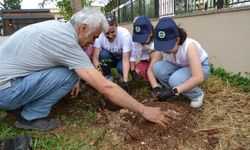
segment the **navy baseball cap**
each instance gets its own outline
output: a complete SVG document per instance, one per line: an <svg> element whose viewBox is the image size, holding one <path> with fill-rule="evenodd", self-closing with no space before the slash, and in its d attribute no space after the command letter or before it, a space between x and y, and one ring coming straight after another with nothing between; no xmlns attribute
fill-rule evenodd
<svg viewBox="0 0 250 150"><path fill-rule="evenodd" d="M175 46L177 38L179 35L178 27L177 26L173 19L169 17L165 17L161 19L160 20L156 26L154 32L154 44L155 50L160 51L168 51L172 49Z"/></svg>
<svg viewBox="0 0 250 150"><path fill-rule="evenodd" d="M138 42L141 43L147 41L150 35L150 33L153 29L153 27L149 19L145 16L139 16L135 21L133 24L133 34L132 39L134 42Z"/></svg>

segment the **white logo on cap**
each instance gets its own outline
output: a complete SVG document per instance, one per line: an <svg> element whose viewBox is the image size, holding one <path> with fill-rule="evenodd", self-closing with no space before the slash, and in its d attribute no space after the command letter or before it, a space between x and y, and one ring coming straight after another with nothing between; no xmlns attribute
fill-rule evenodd
<svg viewBox="0 0 250 150"><path fill-rule="evenodd" d="M141 30L142 29L138 26L136 26L135 29L136 32L140 32Z"/></svg>
<svg viewBox="0 0 250 150"><path fill-rule="evenodd" d="M163 37L164 39L166 35L164 31L159 31L158 33L158 37L162 39Z"/></svg>

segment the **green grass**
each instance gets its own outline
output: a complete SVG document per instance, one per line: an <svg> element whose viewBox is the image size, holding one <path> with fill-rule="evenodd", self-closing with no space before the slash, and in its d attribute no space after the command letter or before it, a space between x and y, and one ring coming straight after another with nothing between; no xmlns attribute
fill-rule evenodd
<svg viewBox="0 0 250 150"><path fill-rule="evenodd" d="M74 100L74 104L71 109L79 111L75 114L70 114L67 112L60 113L55 114L57 118L61 121L61 126L55 130L47 132L29 131L19 130L14 127L15 119L12 117L8 117L4 120L1 120L0 125L0 138L9 138L14 136L18 134L26 134L31 136L33 140L33 149L54 150L66 150L91 149L102 144L105 138L106 133L106 129L101 127L96 127L97 113L93 106L87 103L82 99L78 100ZM0 110L0 115L5 113ZM60 105L56 107L61 107Z"/></svg>
<svg viewBox="0 0 250 150"><path fill-rule="evenodd" d="M97 127L95 122L96 118L96 113L90 110L86 110L82 112L84 117L75 118L73 119L66 115L61 115L59 116L61 123L61 127L55 130L47 132L29 131L19 130L14 127L14 121L8 119L0 122L0 138L9 138L18 134L26 134L31 136L33 140L33 149L54 150L75 150L82 149L80 150L90 149L94 149L94 147L98 146L104 143L105 138L106 134L106 129L101 127Z"/></svg>
<svg viewBox="0 0 250 150"><path fill-rule="evenodd" d="M0 125L0 137L10 137L16 134L15 133L15 132L12 126L8 125L7 123L1 122Z"/></svg>
<svg viewBox="0 0 250 150"><path fill-rule="evenodd" d="M63 148L60 143L64 143L64 139L65 140L63 137L59 136L44 136L42 137L38 137L34 139L36 140L33 140L33 148L36 149L44 149L48 150L52 149L59 150L63 149Z"/></svg>
<svg viewBox="0 0 250 150"><path fill-rule="evenodd" d="M248 93L250 92L250 76L249 78L245 77L243 77L242 78L241 73L239 73L235 74L230 72L230 73L225 71L225 69L221 68L215 68L213 64L211 64L211 74L214 75L220 79L225 83L223 84L229 84L233 86L238 88L241 91ZM248 74L250 73L245 73Z"/></svg>

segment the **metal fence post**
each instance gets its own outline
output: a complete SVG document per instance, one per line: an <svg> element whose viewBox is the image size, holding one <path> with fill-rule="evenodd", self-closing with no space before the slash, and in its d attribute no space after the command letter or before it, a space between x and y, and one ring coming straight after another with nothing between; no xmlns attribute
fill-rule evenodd
<svg viewBox="0 0 250 150"><path fill-rule="evenodd" d="M155 7L154 12L154 16L155 18L159 18L159 0L155 0L154 3L154 9Z"/></svg>
<svg viewBox="0 0 250 150"><path fill-rule="evenodd" d="M130 5L131 10L130 8L131 12L131 17L130 15L131 18L130 19L132 22L134 18L133 5L133 0L130 0L130 3L131 7Z"/></svg>
<svg viewBox="0 0 250 150"><path fill-rule="evenodd" d="M145 8L146 10L145 6L146 8L145 0L142 0L142 5L143 3L142 7L143 5L142 10L142 15L145 15Z"/></svg>
<svg viewBox="0 0 250 150"><path fill-rule="evenodd" d="M174 14L176 14L176 0L173 0L174 4Z"/></svg>
<svg viewBox="0 0 250 150"><path fill-rule="evenodd" d="M142 15L142 1L141 0L137 0L139 1L139 16Z"/></svg>
<svg viewBox="0 0 250 150"><path fill-rule="evenodd" d="M118 13L118 23L120 23L120 9L119 8L120 4L120 0L117 0Z"/></svg>

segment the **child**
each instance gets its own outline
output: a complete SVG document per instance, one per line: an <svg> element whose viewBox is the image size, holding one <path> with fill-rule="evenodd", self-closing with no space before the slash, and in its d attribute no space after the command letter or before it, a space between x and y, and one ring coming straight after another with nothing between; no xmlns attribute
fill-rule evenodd
<svg viewBox="0 0 250 150"><path fill-rule="evenodd" d="M137 78L137 73L141 75L145 80L149 80L153 90L153 94L156 94L160 92L159 84L157 83L156 79L153 74L152 67L152 63L151 58L153 57L154 53L153 48L154 50L153 43L153 26L150 21L146 16L140 16L136 18L135 19L133 25L132 50L130 59L131 73L134 80L138 79Z"/></svg>
<svg viewBox="0 0 250 150"><path fill-rule="evenodd" d="M181 28L177 26L173 19L169 17L165 17L160 20L157 25L154 32L154 49L163 55L163 60L159 61L154 64L153 69L154 74L159 81L166 87L166 90L158 96L159 100L162 101L173 96L178 96L182 94L188 97L191 101L190 105L194 108L200 107L203 103L204 93L198 85L202 83L206 79L207 79L210 73L210 66L207 53L205 51L198 42L193 39L187 37L186 32Z"/></svg>
<svg viewBox="0 0 250 150"><path fill-rule="evenodd" d="M114 15L112 14L106 14L106 17L109 24L109 29L107 33L101 33L97 39L95 41L94 45L94 49L92 57L93 65L97 68L101 67L102 72L106 79L113 81L115 79L114 78L111 73L111 68L117 68L120 77L121 76L122 77L121 82L121 87L129 93L131 92L128 83L129 80L128 77L130 67L129 56L130 58L131 48L131 42L132 42L130 33L129 32L126 28L118 26Z"/></svg>

